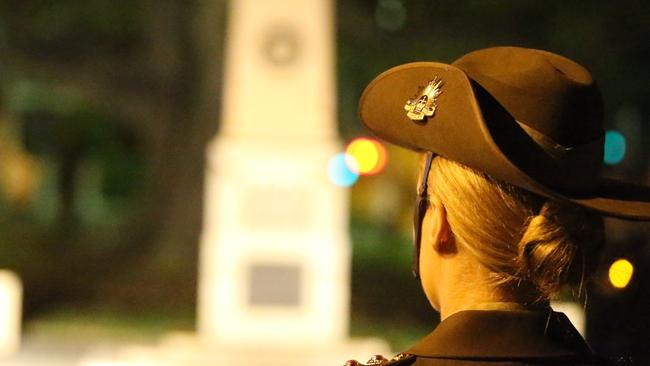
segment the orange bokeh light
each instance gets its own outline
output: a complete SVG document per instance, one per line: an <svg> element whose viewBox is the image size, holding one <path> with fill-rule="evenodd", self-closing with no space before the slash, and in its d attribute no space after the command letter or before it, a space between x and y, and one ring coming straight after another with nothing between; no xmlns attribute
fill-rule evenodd
<svg viewBox="0 0 650 366"><path fill-rule="evenodd" d="M382 171L386 165L387 161L387 155L385 147L379 142L373 139L367 138L357 138L348 144L346 151L346 156L348 160L348 164L349 168L362 175L371 175L376 174Z"/></svg>

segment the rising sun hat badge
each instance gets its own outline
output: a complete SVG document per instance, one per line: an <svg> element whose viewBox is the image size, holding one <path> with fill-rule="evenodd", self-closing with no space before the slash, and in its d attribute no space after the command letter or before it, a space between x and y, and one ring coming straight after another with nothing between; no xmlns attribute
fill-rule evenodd
<svg viewBox="0 0 650 366"><path fill-rule="evenodd" d="M437 107L437 98L442 92L441 88L443 84L443 81L437 77L436 77L428 83L413 99L409 99L404 106L404 108L407 112L408 118L415 121L422 121L426 117L430 117L434 115Z"/></svg>

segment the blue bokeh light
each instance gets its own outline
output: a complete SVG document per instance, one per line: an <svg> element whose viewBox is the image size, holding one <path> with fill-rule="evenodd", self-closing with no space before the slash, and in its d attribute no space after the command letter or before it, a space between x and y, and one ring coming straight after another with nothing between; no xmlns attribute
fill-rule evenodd
<svg viewBox="0 0 650 366"><path fill-rule="evenodd" d="M359 178L359 174L351 170L346 162L346 154L342 152L332 157L329 161L328 166L328 175L331 181L336 185L344 187L348 187L354 184Z"/></svg>
<svg viewBox="0 0 650 366"><path fill-rule="evenodd" d="M607 131L605 136L604 157L604 162L609 165L613 165L619 163L624 159L626 150L626 140L624 136L619 132L614 130Z"/></svg>

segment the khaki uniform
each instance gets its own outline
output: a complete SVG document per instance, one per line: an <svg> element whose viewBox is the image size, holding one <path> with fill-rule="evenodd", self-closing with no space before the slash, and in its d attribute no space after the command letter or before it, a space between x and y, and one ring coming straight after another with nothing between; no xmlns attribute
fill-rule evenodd
<svg viewBox="0 0 650 366"><path fill-rule="evenodd" d="M532 311L460 311L448 317L431 333L395 360L381 362L374 365L409 366L486 366L561 365L608 365L607 361L594 355L580 335L563 313Z"/></svg>

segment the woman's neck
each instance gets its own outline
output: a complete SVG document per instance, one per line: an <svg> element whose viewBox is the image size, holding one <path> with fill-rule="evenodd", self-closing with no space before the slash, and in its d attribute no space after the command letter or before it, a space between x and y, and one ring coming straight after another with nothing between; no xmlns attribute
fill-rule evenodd
<svg viewBox="0 0 650 366"><path fill-rule="evenodd" d="M474 262L463 265L457 265L447 267L439 283L439 312L442 320L455 313L467 310L501 310L508 311L541 310L549 308L548 301L535 301L536 296L521 288L512 289L500 288L494 285L487 270Z"/></svg>

